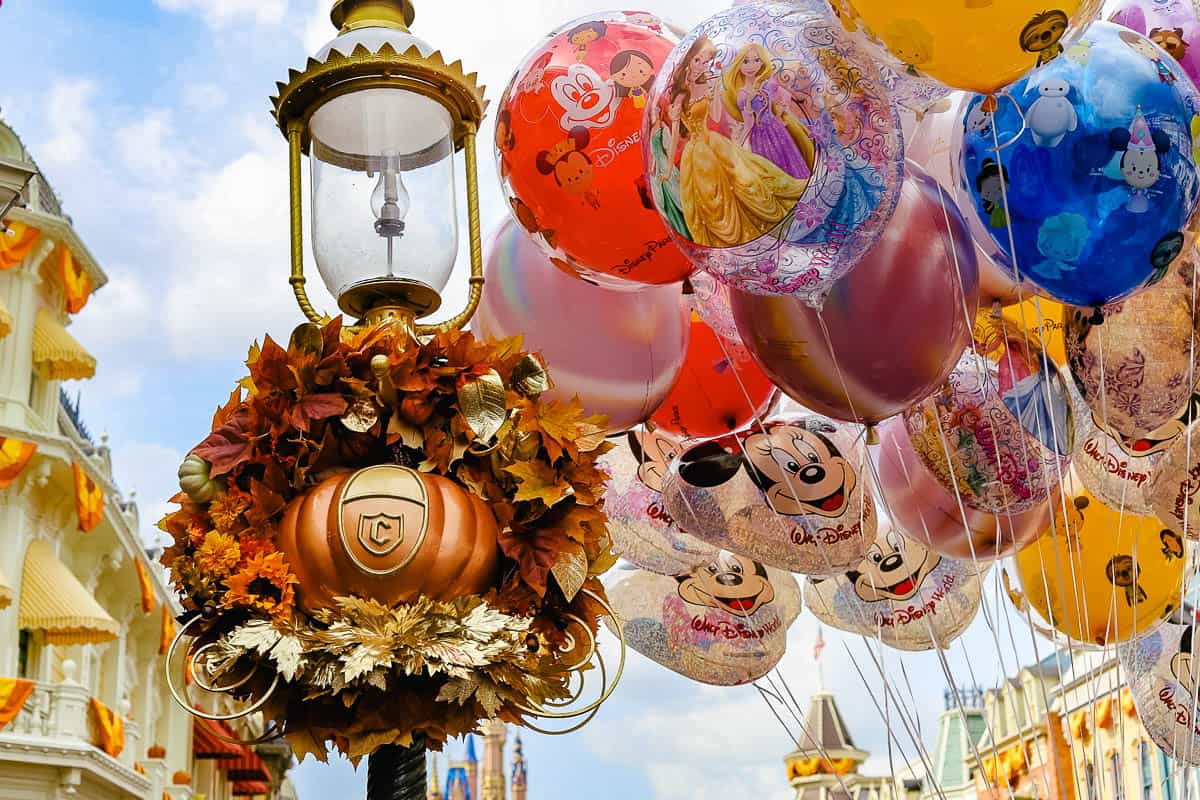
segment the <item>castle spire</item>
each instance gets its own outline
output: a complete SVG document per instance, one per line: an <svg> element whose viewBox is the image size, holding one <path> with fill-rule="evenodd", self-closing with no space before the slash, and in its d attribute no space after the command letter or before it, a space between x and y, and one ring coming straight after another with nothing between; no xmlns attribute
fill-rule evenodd
<svg viewBox="0 0 1200 800"><path fill-rule="evenodd" d="M499 720L493 719L483 723L482 728L484 748L481 776L481 789L477 800L506 800L506 779L504 767L504 752L507 735L507 725Z"/></svg>
<svg viewBox="0 0 1200 800"><path fill-rule="evenodd" d="M479 800L480 796L480 786L479 765L475 747L474 738L473 734L467 734L466 739L466 752L464 766L471 793L471 800Z"/></svg>
<svg viewBox="0 0 1200 800"><path fill-rule="evenodd" d="M526 800L527 784L527 768L523 753L523 745L519 734L515 738L511 776L512 800Z"/></svg>
<svg viewBox="0 0 1200 800"><path fill-rule="evenodd" d="M438 760L436 754L431 757L432 764L432 768L429 774L429 782L427 790L426 800L443 800L443 796L439 788L438 765Z"/></svg>

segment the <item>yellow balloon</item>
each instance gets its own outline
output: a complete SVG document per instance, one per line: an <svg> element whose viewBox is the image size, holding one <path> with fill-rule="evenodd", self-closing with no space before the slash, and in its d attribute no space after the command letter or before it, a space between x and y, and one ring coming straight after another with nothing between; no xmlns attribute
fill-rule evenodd
<svg viewBox="0 0 1200 800"><path fill-rule="evenodd" d="M848 30L858 29L885 45L914 75L925 74L952 87L991 95L1064 52L1063 44L1100 14L1101 0L1059 0L1055 4L1042 0L833 0L833 8Z"/></svg>
<svg viewBox="0 0 1200 800"><path fill-rule="evenodd" d="M1074 640L1102 646L1125 641L1145 633L1179 607L1185 567L1184 544L1181 538L1152 517L1141 517L1109 508L1088 493L1082 493L1069 503L1067 524L1062 523L1062 497L1053 499L1055 524L1034 544L1013 557L1023 597L1053 627Z"/></svg>
<svg viewBox="0 0 1200 800"><path fill-rule="evenodd" d="M1035 334L1039 329L1039 319L1040 323L1041 337L1034 337L1041 342L1053 363L1057 365L1065 365L1067 361L1064 337L1064 308L1061 304L1046 298L1028 299L1021 303L1003 308L1003 316L1014 324Z"/></svg>

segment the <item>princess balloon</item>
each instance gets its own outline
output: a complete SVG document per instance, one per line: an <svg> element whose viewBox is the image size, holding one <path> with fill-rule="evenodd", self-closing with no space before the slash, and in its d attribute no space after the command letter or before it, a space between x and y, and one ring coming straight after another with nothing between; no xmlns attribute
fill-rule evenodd
<svg viewBox="0 0 1200 800"><path fill-rule="evenodd" d="M819 308L833 281L850 269L874 243L895 208L903 175L903 146L898 117L876 70L864 51L827 10L814 3L747 3L719 13L691 32L662 67L651 90L642 139L643 154L655 204L678 245L695 264L731 286L756 294L797 296Z"/></svg>

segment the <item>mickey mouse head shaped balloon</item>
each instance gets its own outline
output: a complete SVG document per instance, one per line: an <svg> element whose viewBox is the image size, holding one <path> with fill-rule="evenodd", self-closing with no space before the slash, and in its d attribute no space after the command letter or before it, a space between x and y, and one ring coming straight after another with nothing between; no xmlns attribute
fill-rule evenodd
<svg viewBox="0 0 1200 800"><path fill-rule="evenodd" d="M679 525L700 539L782 569L807 575L833 575L851 568L862 559L876 534L877 518L868 483L859 471L866 460L865 444L845 428L819 416L796 416L776 419L730 443L740 445L738 452L731 452L715 440L695 445L673 463L663 489L668 511Z"/></svg>
<svg viewBox="0 0 1200 800"><path fill-rule="evenodd" d="M684 574L713 561L718 553L718 548L684 533L665 509L661 492L668 466L682 450L681 442L660 429L651 430L638 427L618 439L615 448L603 457L601 465L609 474L605 499L605 510L608 516L608 531L618 553L639 568L667 575Z"/></svg>
<svg viewBox="0 0 1200 800"><path fill-rule="evenodd" d="M699 682L715 685L741 685L760 678L776 666L784 654L788 629L800 613L802 603L799 585L792 575L728 552L721 552L713 562L682 576L667 577L637 570L607 590L618 619L606 618L607 626L621 625L628 646L665 667Z"/></svg>
<svg viewBox="0 0 1200 800"><path fill-rule="evenodd" d="M878 537L861 563L852 570L833 578L809 578L805 598L813 613L823 622L844 631L880 638L884 644L899 650L918 651L947 646L964 632L975 617L981 602L982 580L991 566L941 556L885 525L880 527Z"/></svg>
<svg viewBox="0 0 1200 800"><path fill-rule="evenodd" d="M1192 766L1200 766L1200 727L1195 721L1197 710L1197 690L1200 686L1200 638L1194 623L1178 624L1167 622L1120 649L1121 663L1130 682L1130 690L1139 720L1151 738L1167 757Z"/></svg>

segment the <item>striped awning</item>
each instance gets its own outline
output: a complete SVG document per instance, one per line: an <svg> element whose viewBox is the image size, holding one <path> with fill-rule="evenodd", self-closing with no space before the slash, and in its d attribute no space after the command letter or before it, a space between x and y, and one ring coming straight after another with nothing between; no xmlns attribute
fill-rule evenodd
<svg viewBox="0 0 1200 800"><path fill-rule="evenodd" d="M38 312L35 322L33 348L33 363L52 380L65 380L91 378L95 375L96 361L53 315L43 309Z"/></svg>
<svg viewBox="0 0 1200 800"><path fill-rule="evenodd" d="M270 774L261 758L249 747L243 747L242 751L236 759L220 762L219 767L226 771L228 780L235 782L246 782L261 781L268 782L272 779Z"/></svg>
<svg viewBox="0 0 1200 800"><path fill-rule="evenodd" d="M35 540L27 548L24 561L18 620L20 629L43 631L47 644L60 645L100 643L116 639L120 628L118 623L104 610L67 567L58 559L49 543L44 540Z"/></svg>
<svg viewBox="0 0 1200 800"><path fill-rule="evenodd" d="M0 609L7 608L12 602L14 595L14 591L9 581L3 572L0 570Z"/></svg>
<svg viewBox="0 0 1200 800"><path fill-rule="evenodd" d="M11 332L13 320L11 313L4 304L0 301L0 339L6 336Z"/></svg>
<svg viewBox="0 0 1200 800"><path fill-rule="evenodd" d="M196 759L220 759L225 760L236 759L242 756L247 749L243 746L225 740L236 739L236 733L224 723L196 717L194 721L193 732L193 754Z"/></svg>
<svg viewBox="0 0 1200 800"><path fill-rule="evenodd" d="M241 781L233 783L233 790L232 794L236 797L240 797L266 795L270 795L270 786L268 783L259 781Z"/></svg>

